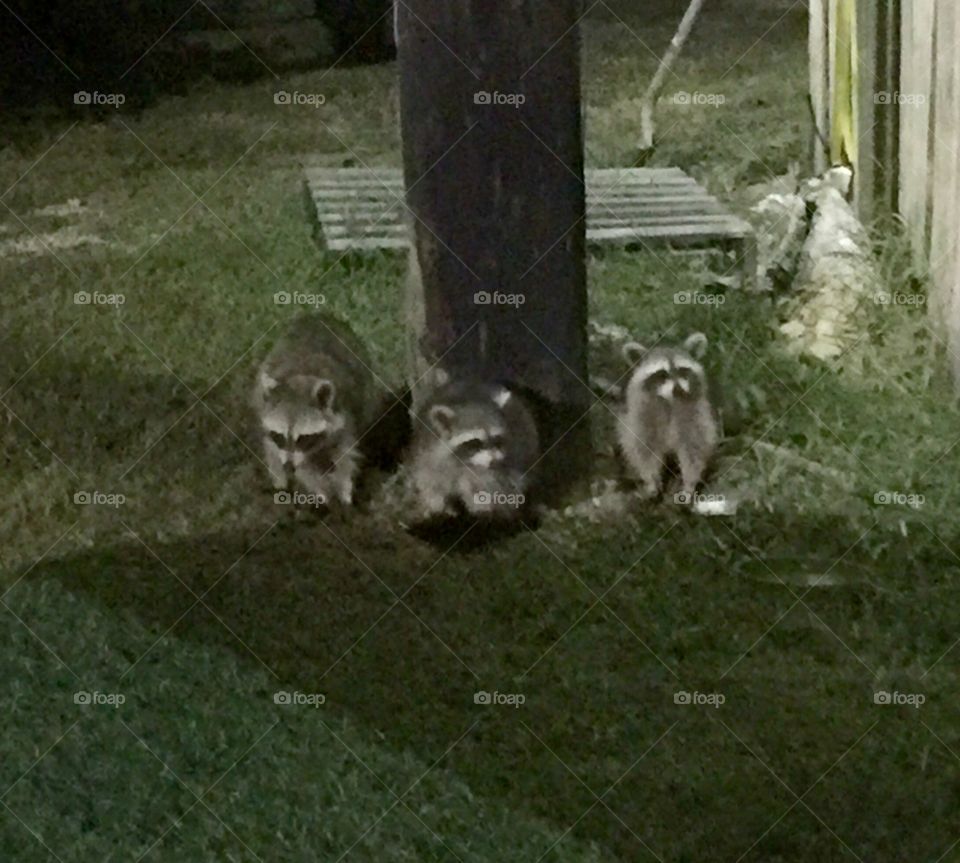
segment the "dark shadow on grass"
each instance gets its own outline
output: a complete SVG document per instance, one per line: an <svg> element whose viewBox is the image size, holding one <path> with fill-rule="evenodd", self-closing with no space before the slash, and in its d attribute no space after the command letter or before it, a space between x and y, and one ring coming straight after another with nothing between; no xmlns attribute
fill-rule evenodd
<svg viewBox="0 0 960 863"><path fill-rule="evenodd" d="M366 519L296 520L165 543L119 535L116 543L38 565L25 578L52 581L140 621L151 634L140 642L113 645L130 661L129 686L143 663L160 669L176 641L159 641L163 634L233 651L276 676L277 687L327 694L327 710L344 711L398 751L413 750L426 762L456 771L479 796L502 800L565 831L596 799L567 770L567 766L598 795L617 782L606 801L617 816L595 810L575 828L578 839L598 842L613 859L639 859L638 835L665 859L699 859L708 847L717 859L735 859L794 802L746 746L799 793L812 786L878 717L888 724L865 738L807 801L864 859L892 859L884 824L904 825L904 810L919 798L960 803L960 795L947 770L910 778L908 754L925 736L912 715L875 713L869 694L881 684L866 670L907 649L930 663L954 641L952 606L930 602L943 578L956 578L957 562L935 542L887 544L882 565L857 552L850 561L873 575L883 591L861 581L810 594L793 613L794 598L783 586L758 579L757 556L777 554L778 570L823 571L857 543L861 530L829 516L803 518L764 513L731 524L743 545L717 522L694 521L684 533L655 542L666 526L652 517L648 530L623 545L618 533L598 533L559 563L547 550L521 539L444 556L398 530L377 533ZM758 848L763 856L806 861L835 841L827 830L805 821L802 829L777 831ZM919 860L952 842L950 817L925 813L915 832L897 829L897 842ZM678 707L677 690L725 693L723 710ZM523 709L476 705L475 691L524 692ZM600 607L565 567L570 567L597 592L612 586ZM53 634L52 648L69 656L69 633Z"/></svg>
<svg viewBox="0 0 960 863"><path fill-rule="evenodd" d="M469 553L488 547L492 547L524 532L525 525L530 526L536 522L532 515L526 518L520 515L514 520L489 520L474 518L466 515L433 518L416 524L407 529L410 535L430 545L439 551L454 550L459 553Z"/></svg>
<svg viewBox="0 0 960 863"><path fill-rule="evenodd" d="M196 401L194 394L204 393L207 387L202 381L180 381L157 364L157 375L129 375L107 362L91 362L89 358L79 358L62 349L51 353L4 397L10 409L20 420L12 426L23 445L36 453L37 461L49 461L51 451L84 478L103 474L103 463L115 466L118 474L154 445L146 465L153 475L167 476L183 466L190 453L220 436L215 427L221 424ZM5 339L0 350L0 363L9 357L5 367L14 370L25 364L22 358L37 354L36 348L22 346L14 339ZM240 432L244 429L229 403L218 399L225 387L207 395L205 401ZM13 372L3 389L13 384L17 378Z"/></svg>

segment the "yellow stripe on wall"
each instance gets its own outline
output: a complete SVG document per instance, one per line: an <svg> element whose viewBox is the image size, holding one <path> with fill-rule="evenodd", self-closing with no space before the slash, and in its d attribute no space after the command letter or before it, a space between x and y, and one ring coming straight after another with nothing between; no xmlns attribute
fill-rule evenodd
<svg viewBox="0 0 960 863"><path fill-rule="evenodd" d="M859 67L857 45L857 0L836 0L836 32L834 65L835 73L835 84L832 101L831 148L831 160L834 165L843 164L857 167L858 145L857 99L859 76Z"/></svg>

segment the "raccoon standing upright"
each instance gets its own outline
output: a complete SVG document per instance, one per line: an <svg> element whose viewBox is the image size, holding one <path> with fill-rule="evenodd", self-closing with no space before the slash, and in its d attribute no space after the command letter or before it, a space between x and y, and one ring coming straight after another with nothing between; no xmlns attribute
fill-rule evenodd
<svg viewBox="0 0 960 863"><path fill-rule="evenodd" d="M534 418L520 396L507 387L473 380L453 379L445 371L437 371L420 405L413 410L414 430L408 467L413 487L417 494L423 518L464 513L503 521L516 519L526 503L533 469L539 454L538 432Z"/></svg>
<svg viewBox="0 0 960 863"><path fill-rule="evenodd" d="M300 488L327 501L336 500L347 505L353 502L356 479L361 460L357 444L372 419L377 391L366 350L347 324L326 313L314 312L296 316L259 368L252 399L259 423L265 461L275 490Z"/></svg>
<svg viewBox="0 0 960 863"><path fill-rule="evenodd" d="M711 398L704 368L700 362L707 348L707 336L695 332L683 342L682 347L656 347L649 350L633 341L623 346L624 356L632 367L617 428L620 448L628 467L648 495L657 496L662 490L662 474L671 456L676 458L681 474L682 489L686 502L691 502L712 457L720 435L718 416Z"/></svg>

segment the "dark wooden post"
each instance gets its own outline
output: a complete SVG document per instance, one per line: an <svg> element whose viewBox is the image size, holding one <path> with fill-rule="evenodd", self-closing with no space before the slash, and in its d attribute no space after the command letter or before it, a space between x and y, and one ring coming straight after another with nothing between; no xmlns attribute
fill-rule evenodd
<svg viewBox="0 0 960 863"><path fill-rule="evenodd" d="M484 0L397 0L401 107L405 180L414 238L412 267L414 324L422 330L417 336L418 370L441 357L450 368L516 384L541 400L544 449L558 439L577 441L571 426L590 402L586 365L585 231L578 21L581 0Z"/></svg>

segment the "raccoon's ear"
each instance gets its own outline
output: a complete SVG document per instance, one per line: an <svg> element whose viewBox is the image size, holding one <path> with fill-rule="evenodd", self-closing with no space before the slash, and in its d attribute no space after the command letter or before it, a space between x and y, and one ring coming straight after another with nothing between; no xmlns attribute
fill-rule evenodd
<svg viewBox="0 0 960 863"><path fill-rule="evenodd" d="M451 376L447 370L439 366L432 366L426 374L425 378L429 385L435 388L442 387L449 383Z"/></svg>
<svg viewBox="0 0 960 863"><path fill-rule="evenodd" d="M638 364L643 357L647 352L647 349L642 345L636 342L631 341L624 344L622 350L624 358L632 365Z"/></svg>
<svg viewBox="0 0 960 863"><path fill-rule="evenodd" d="M313 390L313 395L318 407L322 410L328 410L332 408L336 393L336 389L334 383L327 379L318 379L314 385Z"/></svg>
<svg viewBox="0 0 960 863"><path fill-rule="evenodd" d="M696 359L701 359L705 354L708 344L707 336L700 332L696 332L688 337L683 344L684 350Z"/></svg>
<svg viewBox="0 0 960 863"><path fill-rule="evenodd" d="M260 385L264 394L269 395L278 386L279 382L278 380L265 371L262 371L260 375Z"/></svg>
<svg viewBox="0 0 960 863"><path fill-rule="evenodd" d="M439 404L431 407L428 412L428 418L431 426L443 436L449 436L452 430L452 424L455 417L455 410L445 405Z"/></svg>

